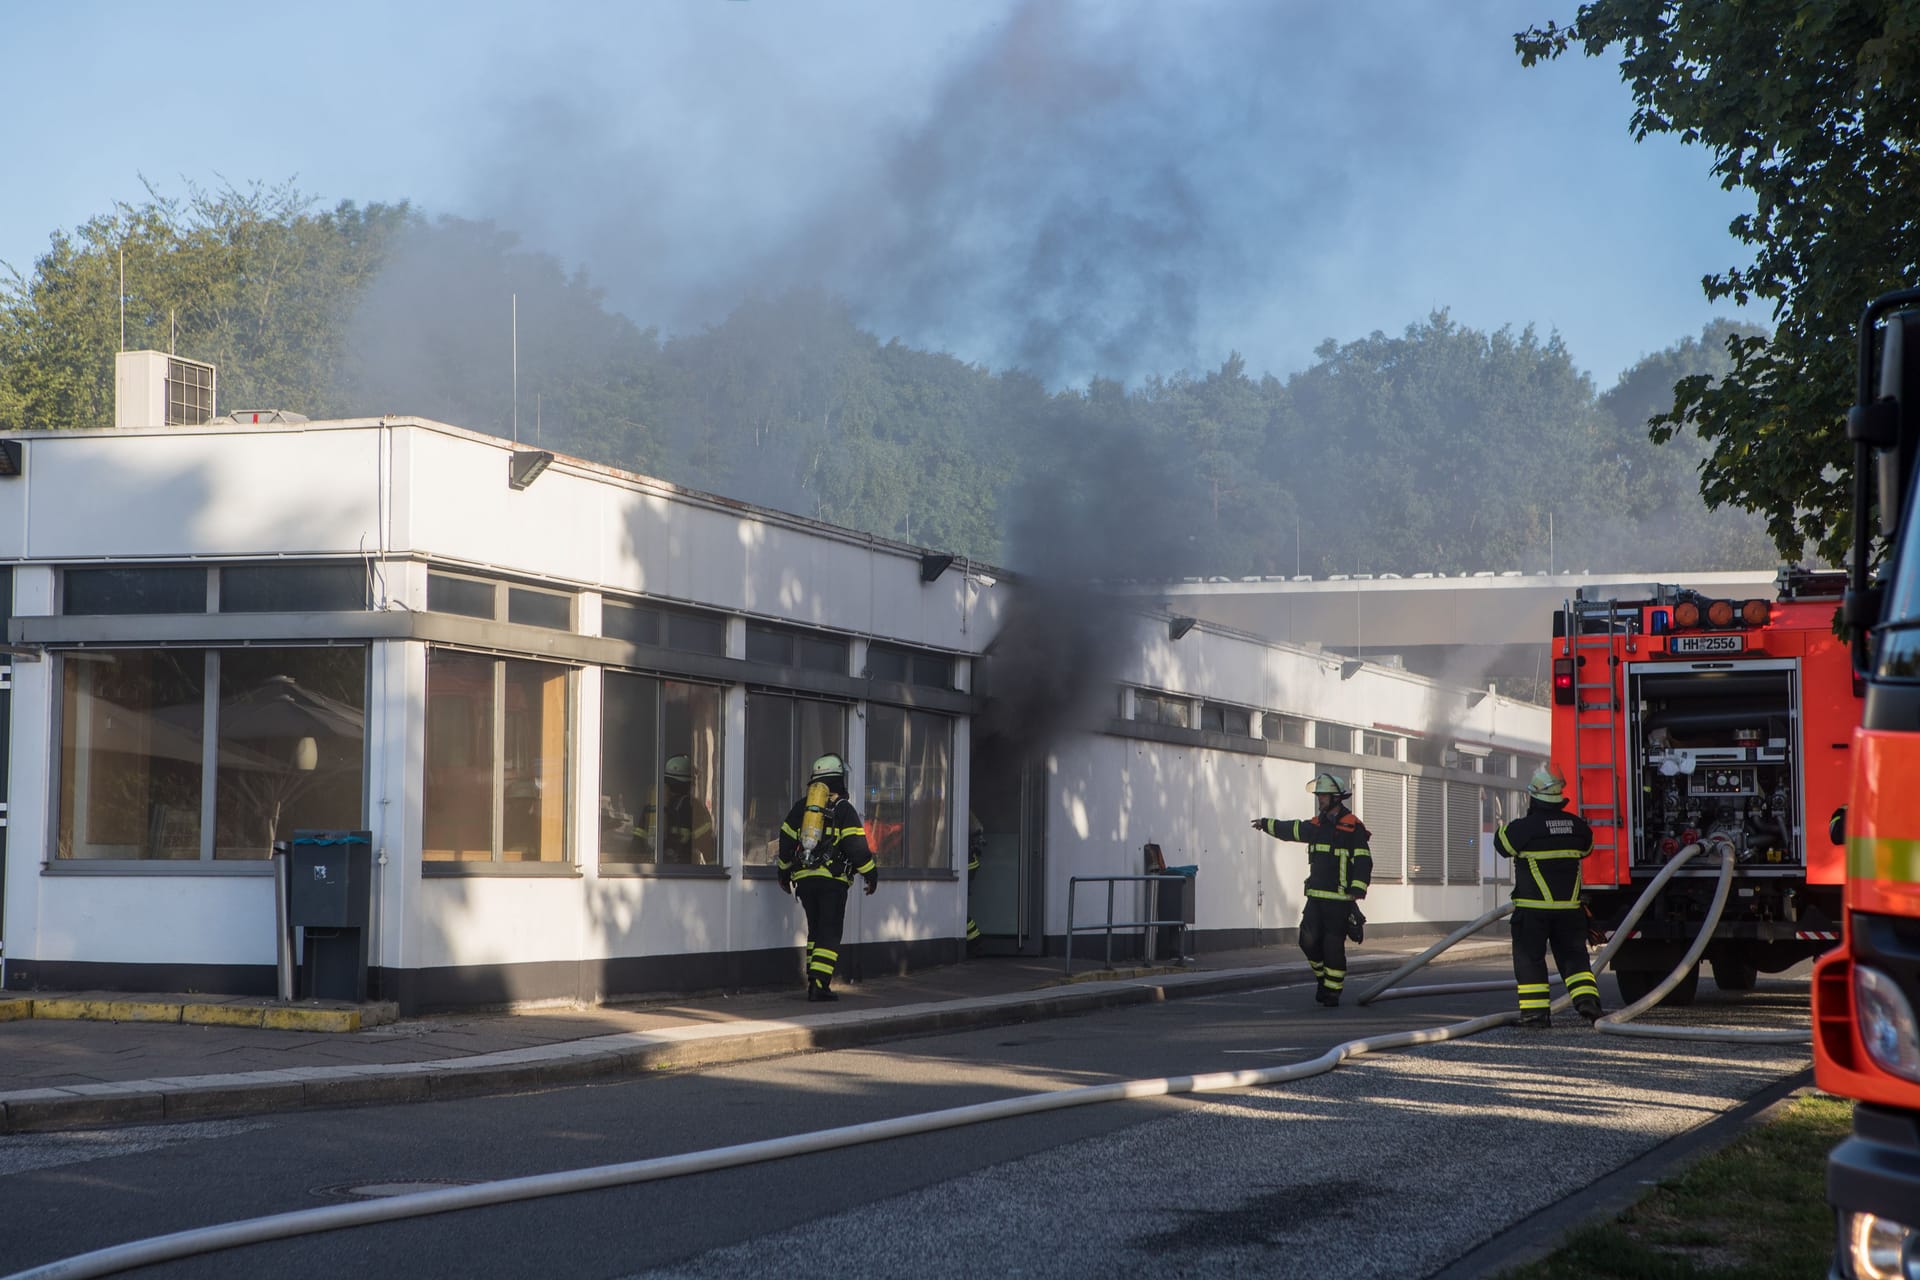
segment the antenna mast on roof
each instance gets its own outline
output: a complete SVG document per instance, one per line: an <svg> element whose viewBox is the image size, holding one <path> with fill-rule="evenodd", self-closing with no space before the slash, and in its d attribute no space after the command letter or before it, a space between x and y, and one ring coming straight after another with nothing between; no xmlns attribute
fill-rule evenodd
<svg viewBox="0 0 1920 1280"><path fill-rule="evenodd" d="M513 441L517 443L517 294L511 295L512 357L512 395L513 399L512 418Z"/></svg>
<svg viewBox="0 0 1920 1280"><path fill-rule="evenodd" d="M119 249L119 294L120 324L120 350L124 352L126 348L125 278L124 255L124 243Z"/></svg>

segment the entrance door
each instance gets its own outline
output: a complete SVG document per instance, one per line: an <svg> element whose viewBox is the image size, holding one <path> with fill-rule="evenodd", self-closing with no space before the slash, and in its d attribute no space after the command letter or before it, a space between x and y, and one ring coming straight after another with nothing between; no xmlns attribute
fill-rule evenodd
<svg viewBox="0 0 1920 1280"><path fill-rule="evenodd" d="M970 763L972 808L983 830L979 870L970 878L969 909L980 930L982 951L988 954L1040 956L1044 953L1044 842L1047 774L1044 765L994 759L995 753L975 753Z"/></svg>

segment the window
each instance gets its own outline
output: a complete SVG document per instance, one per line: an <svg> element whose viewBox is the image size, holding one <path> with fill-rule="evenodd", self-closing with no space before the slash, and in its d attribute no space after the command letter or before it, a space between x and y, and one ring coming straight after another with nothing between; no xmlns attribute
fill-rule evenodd
<svg viewBox="0 0 1920 1280"><path fill-rule="evenodd" d="M1136 721L1189 728L1191 708L1189 699L1139 689L1135 694L1133 717Z"/></svg>
<svg viewBox="0 0 1920 1280"><path fill-rule="evenodd" d="M1508 752L1496 750L1490 752L1483 760L1482 771L1487 774L1502 777L1511 777L1512 771L1513 755Z"/></svg>
<svg viewBox="0 0 1920 1280"><path fill-rule="evenodd" d="M565 631L572 630L572 597L567 594L509 585L507 620L512 623Z"/></svg>
<svg viewBox="0 0 1920 1280"><path fill-rule="evenodd" d="M1394 735L1363 731L1362 736L1362 754L1396 760L1400 758L1400 738Z"/></svg>
<svg viewBox="0 0 1920 1280"><path fill-rule="evenodd" d="M1352 753L1353 745L1353 731L1351 727L1323 721L1315 721L1315 745L1322 749Z"/></svg>
<svg viewBox="0 0 1920 1280"><path fill-rule="evenodd" d="M829 752L846 756L846 707L840 704L750 689L746 699L745 862L771 865L777 858L780 828L795 801L801 796L813 759Z"/></svg>
<svg viewBox="0 0 1920 1280"><path fill-rule="evenodd" d="M207 609L207 569L197 567L159 567L67 569L63 575L63 613L69 615L110 615L204 613Z"/></svg>
<svg viewBox="0 0 1920 1280"><path fill-rule="evenodd" d="M1268 740L1303 746L1307 744L1309 722L1301 718L1274 712L1267 712L1262 715L1262 734Z"/></svg>
<svg viewBox="0 0 1920 1280"><path fill-rule="evenodd" d="M725 653L725 619L719 616L657 606L608 600L604 605L602 631L605 636L636 644L720 656Z"/></svg>
<svg viewBox="0 0 1920 1280"><path fill-rule="evenodd" d="M746 631L746 658L751 661L804 670L820 671L843 675L848 673L850 649L847 639L830 635L749 622Z"/></svg>
<svg viewBox="0 0 1920 1280"><path fill-rule="evenodd" d="M219 610L224 613L355 611L366 608L366 569L360 565L310 565L230 566L219 569Z"/></svg>
<svg viewBox="0 0 1920 1280"><path fill-rule="evenodd" d="M428 583L428 611L455 614L492 620L496 616L495 584L486 581L461 577L430 571Z"/></svg>
<svg viewBox="0 0 1920 1280"><path fill-rule="evenodd" d="M428 862L563 862L566 858L569 669L551 664L433 649L428 655L423 857Z"/></svg>
<svg viewBox="0 0 1920 1280"><path fill-rule="evenodd" d="M721 812L719 787L723 691L717 687L610 671L604 675L600 804L600 856L602 863L634 865L718 865L721 861L716 814Z"/></svg>
<svg viewBox="0 0 1920 1280"><path fill-rule="evenodd" d="M301 648L105 650L67 654L61 660L62 699L56 859L124 859L172 861L261 859L298 828L355 829L363 824L365 649L355 646Z"/></svg>
<svg viewBox="0 0 1920 1280"><path fill-rule="evenodd" d="M881 866L918 868L950 866L949 803L953 731L951 718L873 703L867 713L867 790L862 815L871 848Z"/></svg>
<svg viewBox="0 0 1920 1280"><path fill-rule="evenodd" d="M945 655L875 644L868 649L867 675L873 680L897 682L933 688L949 689L953 687L953 660Z"/></svg>
<svg viewBox="0 0 1920 1280"><path fill-rule="evenodd" d="M1245 737L1251 735L1251 714L1247 709L1219 703L1205 702L1202 706L1202 729Z"/></svg>

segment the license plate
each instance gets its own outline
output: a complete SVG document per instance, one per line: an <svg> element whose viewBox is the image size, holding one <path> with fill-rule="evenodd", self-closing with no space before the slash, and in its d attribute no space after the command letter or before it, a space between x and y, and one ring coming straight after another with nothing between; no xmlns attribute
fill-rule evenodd
<svg viewBox="0 0 1920 1280"><path fill-rule="evenodd" d="M1669 653L1688 654L1722 654L1743 652L1745 645L1744 637L1739 635L1693 635L1670 637L1668 648Z"/></svg>

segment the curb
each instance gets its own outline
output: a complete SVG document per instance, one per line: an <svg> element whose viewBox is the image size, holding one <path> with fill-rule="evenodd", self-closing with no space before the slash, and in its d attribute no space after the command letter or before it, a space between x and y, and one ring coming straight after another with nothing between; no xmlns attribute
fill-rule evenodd
<svg viewBox="0 0 1920 1280"><path fill-rule="evenodd" d="M813 1051L848 1048L919 1035L1040 1020L1270 985L1301 965L1175 975L1176 981L1122 978L1030 992L859 1012L810 1015L791 1020L697 1025L652 1032L634 1032L434 1062L300 1068L0 1092L0 1133L11 1134L240 1116L297 1109L432 1101L572 1085L591 1080L656 1074ZM255 1019L223 1025L262 1025L259 1009L182 1005L177 1009L222 1009ZM358 1010L274 1010L285 1013L358 1015Z"/></svg>
<svg viewBox="0 0 1920 1280"><path fill-rule="evenodd" d="M76 1020L127 1023L150 1022L216 1026L247 1027L322 1033L349 1033L394 1022L399 1018L397 1002L378 1002L362 1005L282 1005L277 1002L238 1000L149 1000L121 997L51 996L0 1000L0 1022L23 1019Z"/></svg>

